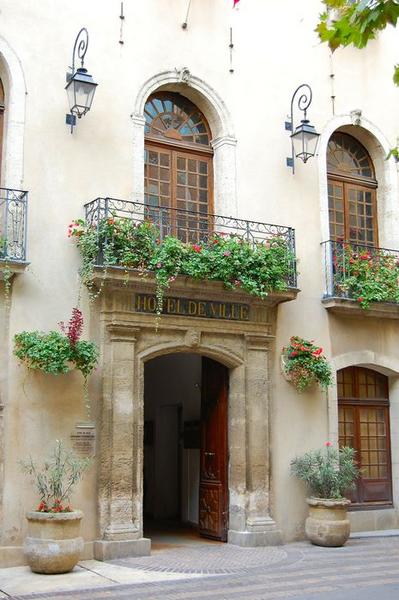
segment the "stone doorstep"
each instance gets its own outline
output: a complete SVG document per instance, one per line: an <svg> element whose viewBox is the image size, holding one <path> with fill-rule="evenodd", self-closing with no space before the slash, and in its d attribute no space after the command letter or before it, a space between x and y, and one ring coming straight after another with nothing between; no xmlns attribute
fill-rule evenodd
<svg viewBox="0 0 399 600"><path fill-rule="evenodd" d="M349 535L351 539L363 538L386 537L394 537L399 536L399 529L390 529L388 530L380 530L368 531L354 532Z"/></svg>
<svg viewBox="0 0 399 600"><path fill-rule="evenodd" d="M147 583L158 581L169 581L199 577L202 575L193 573L150 572L136 568L106 563L93 560L80 561L70 573L51 575L32 573L29 568L25 566L0 569L0 599L23 595L79 590L84 590L109 587L117 585Z"/></svg>

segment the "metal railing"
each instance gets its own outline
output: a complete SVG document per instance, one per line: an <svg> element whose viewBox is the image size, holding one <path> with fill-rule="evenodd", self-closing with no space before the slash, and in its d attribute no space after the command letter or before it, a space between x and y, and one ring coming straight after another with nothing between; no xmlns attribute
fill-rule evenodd
<svg viewBox="0 0 399 600"><path fill-rule="evenodd" d="M214 233L239 236L251 243L261 243L277 237L285 240L291 257L289 267L288 287L297 288L297 279L295 253L295 230L289 227L250 221L242 219L166 207L152 206L153 205L111 198L98 198L85 205L85 214L86 222L97 227L105 218L123 218L139 223L145 220L150 221L159 229L161 239L172 234L185 243L206 242Z"/></svg>
<svg viewBox="0 0 399 600"><path fill-rule="evenodd" d="M349 278L355 276L352 265L354 261L360 258L373 261L375 266L376 261L383 261L392 260L399 265L399 251L385 248L379 248L364 244L365 245L349 242L339 242L330 240L322 243L324 251L324 264L326 284L325 298L342 298L351 299L352 295L349 283Z"/></svg>
<svg viewBox="0 0 399 600"><path fill-rule="evenodd" d="M6 188L0 188L0 260L7 260L23 262L26 261L27 214L27 210L28 192L24 191Z"/></svg>

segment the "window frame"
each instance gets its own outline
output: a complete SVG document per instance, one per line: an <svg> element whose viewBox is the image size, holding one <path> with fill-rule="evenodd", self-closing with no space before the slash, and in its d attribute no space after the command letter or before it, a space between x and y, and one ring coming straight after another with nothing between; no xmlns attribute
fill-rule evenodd
<svg viewBox="0 0 399 600"><path fill-rule="evenodd" d="M353 396L340 396L338 387L338 419L340 423L339 408L344 407L353 408L353 437L355 450L357 451L356 456L358 463L361 469L361 438L360 425L360 409L367 408L383 409L386 432L386 458L387 478L371 478L365 479L359 478L352 498L356 496L356 500L352 499L351 510L370 510L384 508L391 508L393 504L392 473L391 441L390 436L390 406L388 390L388 378L377 371L363 367L352 366L340 371L350 372L352 377ZM366 398L360 396L360 391L359 376L361 371L385 378L384 382L385 394L386 397ZM388 499L371 501L364 501L367 492L366 483L386 485ZM339 438L344 437L339 434Z"/></svg>
<svg viewBox="0 0 399 600"><path fill-rule="evenodd" d="M329 221L329 231L330 239L337 242L343 242L363 246L378 247L379 244L377 202L377 193L378 183L375 177L375 168L367 149L355 138L349 134L337 131L331 136L329 143L333 139L335 134L348 137L361 148L368 158L373 177L366 177L351 175L345 172L328 168L328 147L326 156L327 166L327 186ZM366 239L358 241L351 239L350 232L351 231L349 205L350 201L349 194L350 189L371 193L373 242L371 242ZM343 218L343 225L344 233L343 238L332 234L332 224L337 225L331 222L330 210L337 212L335 208L330 206L331 198L335 198L329 194L329 185L338 185L342 186ZM367 232L366 227L361 230ZM368 216L364 214L364 219Z"/></svg>
<svg viewBox="0 0 399 600"><path fill-rule="evenodd" d="M191 209L187 209L178 208L177 187L178 186L177 177L178 172L177 165L177 160L179 156L186 159L201 160L207 163L207 181L208 185L207 190L207 212L202 214L199 210L193 211L195 215L199 214L198 223L206 216L214 214L214 186L213 151L212 147L204 144L188 142L174 139L168 139L146 133L144 137L144 147L146 152L151 151L169 153L170 157L170 178L169 182L170 188L170 203L169 207L162 206L166 209L170 208L177 217L180 210L181 214ZM173 99L177 94L173 92L159 92L149 96L148 101L156 98L169 99ZM207 129L209 140L211 139L211 131L208 123L202 112L190 101L183 96L183 98L192 104L196 111L200 114ZM146 190L146 182L144 185L144 202L147 206L147 197L151 195ZM172 231L175 236L178 226L177 222L172 224ZM194 237L193 241L199 241L201 236L199 232ZM207 219L210 224L208 232L212 229L211 220ZM194 201L199 206L199 200ZM157 206L161 207L160 200ZM144 168L149 164L145 162ZM191 201L186 199L186 204ZM146 175L144 179L150 179ZM161 195L157 196L160 199Z"/></svg>

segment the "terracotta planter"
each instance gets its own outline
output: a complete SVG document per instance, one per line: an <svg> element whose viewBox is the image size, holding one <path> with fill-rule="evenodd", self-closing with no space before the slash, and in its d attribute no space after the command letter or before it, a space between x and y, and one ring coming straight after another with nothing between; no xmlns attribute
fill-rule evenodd
<svg viewBox="0 0 399 600"><path fill-rule="evenodd" d="M30 567L33 572L51 574L64 573L72 570L80 558L84 546L83 539L80 535L80 524L83 514L80 510L64 513L47 513L32 511L27 513L28 527L28 535L24 543L24 555Z"/></svg>
<svg viewBox="0 0 399 600"><path fill-rule="evenodd" d="M306 520L305 529L307 537L312 543L320 546L333 547L343 546L349 537L350 531L350 522L347 518L347 509L351 502L346 499L337 500L331 499L308 498L307 502L309 506L309 516Z"/></svg>

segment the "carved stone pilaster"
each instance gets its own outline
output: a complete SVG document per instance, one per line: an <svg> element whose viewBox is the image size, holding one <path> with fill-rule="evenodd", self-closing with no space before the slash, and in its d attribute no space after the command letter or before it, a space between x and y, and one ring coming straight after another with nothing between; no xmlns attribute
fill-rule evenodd
<svg viewBox="0 0 399 600"><path fill-rule="evenodd" d="M135 387L136 367L135 347L139 329L123 324L110 323L107 327L108 342L104 373L104 400L102 416L101 443L102 452L100 469L99 496L100 525L102 530L102 539L94 543L94 557L104 560L125 554L149 553L151 541L142 539L142 523L136 495L135 473L138 467L135 449L142 446L142 439L136 439L142 435L142 430L134 418L137 414L134 391Z"/></svg>
<svg viewBox="0 0 399 600"><path fill-rule="evenodd" d="M269 475L270 465L269 438L269 406L270 402L268 352L272 336L265 334L251 334L246 336L246 495L247 499L246 508L246 530L229 532L229 541L247 546L265 545L281 543L281 534L270 514L270 479Z"/></svg>

